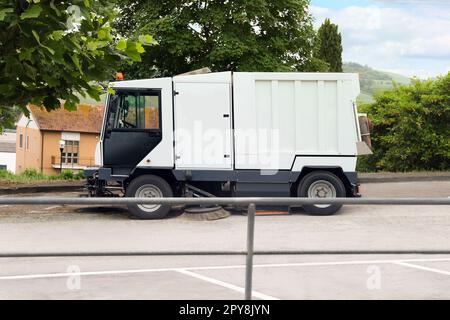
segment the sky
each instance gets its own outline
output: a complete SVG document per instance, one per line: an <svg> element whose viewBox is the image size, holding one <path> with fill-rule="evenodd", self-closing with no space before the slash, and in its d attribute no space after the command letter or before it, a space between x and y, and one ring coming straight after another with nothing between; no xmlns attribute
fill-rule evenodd
<svg viewBox="0 0 450 320"><path fill-rule="evenodd" d="M390 71L407 76L416 76L421 78L435 77L450 72L450 0L311 0L311 11L315 19L315 28L319 27L325 18L330 18L332 22L338 24L343 40L343 60L347 62L356 62L380 70Z"/></svg>

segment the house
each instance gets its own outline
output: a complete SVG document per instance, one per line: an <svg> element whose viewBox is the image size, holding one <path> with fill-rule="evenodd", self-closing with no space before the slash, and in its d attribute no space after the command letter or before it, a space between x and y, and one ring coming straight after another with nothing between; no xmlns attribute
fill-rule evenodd
<svg viewBox="0 0 450 320"><path fill-rule="evenodd" d="M17 138L16 147L16 172L20 173L27 168L33 168L45 174L58 174L63 169L79 170L96 164L94 158L96 145L99 139L103 116L103 106L79 104L76 111L69 111L62 108L49 112L43 108L33 105L27 106L30 113L29 117L22 115L17 123L16 134ZM64 149L60 152L60 140L64 141Z"/></svg>
<svg viewBox="0 0 450 320"><path fill-rule="evenodd" d="M16 168L16 134L15 130L4 129L3 133L0 136L0 170L7 170L14 173Z"/></svg>

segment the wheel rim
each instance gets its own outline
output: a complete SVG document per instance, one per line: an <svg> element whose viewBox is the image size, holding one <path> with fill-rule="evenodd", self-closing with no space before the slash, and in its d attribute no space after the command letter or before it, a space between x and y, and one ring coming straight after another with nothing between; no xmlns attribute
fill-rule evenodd
<svg viewBox="0 0 450 320"><path fill-rule="evenodd" d="M147 184L149 185L144 185L138 188L135 193L135 197L150 198L161 198L163 197L163 193L160 188L154 185L151 185ZM138 208L143 211L151 213L156 211L162 206L159 204L137 204Z"/></svg>
<svg viewBox="0 0 450 320"><path fill-rule="evenodd" d="M333 184L330 182L326 180L317 180L310 185L308 189L308 197L311 198L336 198L336 190ZM330 204L315 204L314 206L321 208L326 208L330 206Z"/></svg>

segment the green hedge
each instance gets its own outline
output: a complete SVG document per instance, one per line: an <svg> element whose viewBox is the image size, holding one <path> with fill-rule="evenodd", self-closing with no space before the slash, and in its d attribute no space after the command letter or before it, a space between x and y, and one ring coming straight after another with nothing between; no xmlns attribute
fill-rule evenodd
<svg viewBox="0 0 450 320"><path fill-rule="evenodd" d="M448 75L437 79L424 81L414 80L410 86L396 86L394 90L375 95L375 103L360 106L360 111L367 113L374 125L372 133L373 155L360 157L358 165L359 171L389 171L396 172L433 170L450 170L450 72Z"/></svg>
<svg viewBox="0 0 450 320"><path fill-rule="evenodd" d="M45 181L64 180L80 180L84 179L84 174L82 170L76 172L69 170L64 170L58 175L46 175L34 169L27 169L22 172L18 174L15 174L9 171L5 170L0 170L0 181L3 181L17 183L24 183L36 181L40 181L45 182Z"/></svg>

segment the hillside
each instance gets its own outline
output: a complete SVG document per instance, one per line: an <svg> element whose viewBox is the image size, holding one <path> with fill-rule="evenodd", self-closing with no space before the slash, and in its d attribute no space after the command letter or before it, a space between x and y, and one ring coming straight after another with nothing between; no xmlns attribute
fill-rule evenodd
<svg viewBox="0 0 450 320"><path fill-rule="evenodd" d="M393 89L394 83L401 84L409 85L411 80L407 77L393 73L376 70L366 66L351 62L345 63L343 67L344 72L359 73L360 77L361 94L358 99L363 102L373 102L373 97L372 99L373 94L379 91L384 91Z"/></svg>

